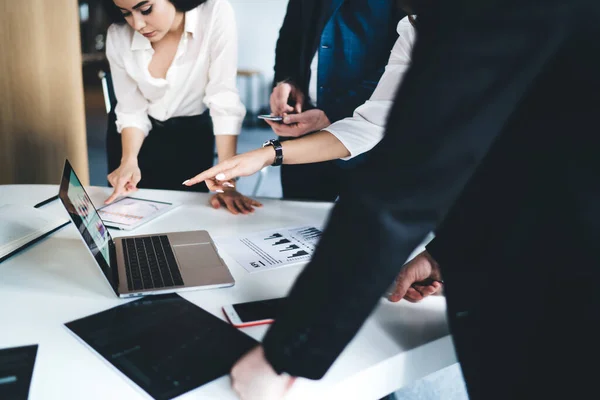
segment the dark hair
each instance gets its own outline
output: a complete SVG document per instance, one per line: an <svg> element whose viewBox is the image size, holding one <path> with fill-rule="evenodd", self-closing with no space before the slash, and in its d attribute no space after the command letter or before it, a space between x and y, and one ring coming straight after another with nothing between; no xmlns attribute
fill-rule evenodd
<svg viewBox="0 0 600 400"><path fill-rule="evenodd" d="M122 14L121 10L115 5L113 0L103 0L102 3L104 9L108 17L109 23L114 23L121 24L126 23L126 21ZM206 2L208 0L166 0L173 4L177 11L186 12L191 10Z"/></svg>

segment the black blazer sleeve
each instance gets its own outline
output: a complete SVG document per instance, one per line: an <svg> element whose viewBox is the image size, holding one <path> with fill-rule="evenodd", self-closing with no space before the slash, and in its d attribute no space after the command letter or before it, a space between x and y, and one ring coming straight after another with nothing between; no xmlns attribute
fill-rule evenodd
<svg viewBox="0 0 600 400"><path fill-rule="evenodd" d="M333 210L325 233L312 261L298 278L289 295L289 306L270 328L263 341L266 357L277 371L314 379L321 378L367 318L413 249L438 225L536 77L561 46L568 33L570 0L540 2L536 0L502 1L463 0L455 2L440 1L434 10L419 13L420 27L418 39L413 52L413 63L398 94L390 116L386 135L366 162L355 171L352 184Z"/></svg>
<svg viewBox="0 0 600 400"><path fill-rule="evenodd" d="M285 80L298 81L302 64L301 59L302 55L299 46L304 42L302 37L304 28L302 16L303 14L302 1L296 0L289 0L287 9L283 24L280 30L276 46L275 62L274 73L274 85Z"/></svg>
<svg viewBox="0 0 600 400"><path fill-rule="evenodd" d="M329 1L306 0L289 0L284 21L280 30L275 52L274 80L273 86L282 81L291 81L305 93L308 91L310 67L316 47L319 34L327 17L325 11L329 5Z"/></svg>

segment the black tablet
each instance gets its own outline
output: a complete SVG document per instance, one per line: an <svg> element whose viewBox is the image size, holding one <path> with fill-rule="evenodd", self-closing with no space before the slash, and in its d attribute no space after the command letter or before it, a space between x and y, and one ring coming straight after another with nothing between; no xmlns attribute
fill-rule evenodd
<svg viewBox="0 0 600 400"><path fill-rule="evenodd" d="M19 347L0 350L0 399L9 400L27 400L28 398L38 346L35 345Z"/></svg>
<svg viewBox="0 0 600 400"><path fill-rule="evenodd" d="M152 296L135 301L65 324L75 334L87 345L114 367L153 398L158 400L174 398L229 373L235 362L244 354L258 344L256 341L225 322L175 294L160 296Z"/></svg>

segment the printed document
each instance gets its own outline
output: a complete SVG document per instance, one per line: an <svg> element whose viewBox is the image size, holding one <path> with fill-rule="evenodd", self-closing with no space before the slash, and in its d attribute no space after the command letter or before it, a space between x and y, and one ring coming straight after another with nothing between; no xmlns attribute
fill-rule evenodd
<svg viewBox="0 0 600 400"><path fill-rule="evenodd" d="M215 239L218 248L228 254L249 272L254 272L282 267L308 261L310 260L322 233L319 228L309 226L270 230L237 237Z"/></svg>

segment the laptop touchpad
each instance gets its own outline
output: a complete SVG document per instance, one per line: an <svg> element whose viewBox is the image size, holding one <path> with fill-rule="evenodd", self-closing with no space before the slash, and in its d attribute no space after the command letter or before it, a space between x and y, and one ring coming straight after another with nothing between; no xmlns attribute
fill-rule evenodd
<svg viewBox="0 0 600 400"><path fill-rule="evenodd" d="M182 268L198 268L219 267L223 265L221 260L212 244L208 243L200 243L202 244L180 245L172 246L179 265Z"/></svg>

